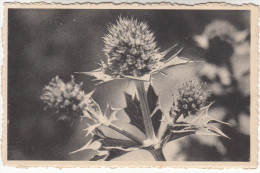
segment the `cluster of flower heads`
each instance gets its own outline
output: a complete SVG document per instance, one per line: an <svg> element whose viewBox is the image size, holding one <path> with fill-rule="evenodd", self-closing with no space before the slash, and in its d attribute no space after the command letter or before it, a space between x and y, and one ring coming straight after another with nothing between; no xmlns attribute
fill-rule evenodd
<svg viewBox="0 0 260 173"><path fill-rule="evenodd" d="M179 95L176 100L177 101L173 103L173 107L171 108L170 115L176 120L182 115L185 117L189 115L190 114L195 114L204 106L205 106L207 100L209 96L209 92L205 90L206 86L207 85L198 83L196 80L190 80L182 85L182 87L178 89Z"/></svg>
<svg viewBox="0 0 260 173"><path fill-rule="evenodd" d="M170 126L162 136L154 136L143 141L131 135L127 132L116 127L112 123L118 120L116 115L119 110L108 105L103 113L100 107L91 97L93 93L85 94L82 88L83 83L76 84L73 75L70 81L66 83L57 76L50 81L49 85L45 86L41 98L48 106L47 107L55 109L62 118L58 119L65 120L69 120L79 117L85 117L90 119L88 126L85 130L87 131L87 136L91 134L95 136L84 146L80 149L71 153L89 149L98 150L103 147L97 156L109 155L106 149L114 149L126 151L130 151L134 149L152 147L155 149L161 147L167 142L189 134L227 136L218 129L212 125L212 122L227 124L208 116L208 110L210 105L205 106L209 95L205 88L205 84L201 84L194 80L184 83L182 87L177 90L179 94L170 111L170 118L168 122ZM148 81L155 72L161 72L170 67L191 62L188 59L177 57L178 52L166 60L165 57L175 46L174 46L163 52L159 52L153 32L150 31L148 26L145 22L140 22L133 18L125 18L119 17L116 24L109 25L109 33L104 36L105 46L104 51L107 58L107 62L102 62L101 68L90 72L82 72L96 77L96 80L110 81L116 78L127 78ZM101 142L107 137L98 131L100 126L109 127L123 134L130 139L134 139L134 144L128 141L112 139L104 142L105 146ZM134 117L132 124L140 125L142 119ZM182 114L184 118L183 124L176 122ZM138 109L137 113L143 109L136 106L133 99L134 108ZM159 108L156 104L154 114L156 114ZM162 116L162 111L157 114ZM133 104L129 107L133 110ZM133 115L131 111L131 116L139 116ZM187 116L189 115L197 115L195 116ZM174 136L177 132L178 136ZM145 126L145 121L142 122ZM230 31L228 32L232 32L232 27Z"/></svg>
<svg viewBox="0 0 260 173"><path fill-rule="evenodd" d="M140 76L156 68L156 64L157 65L162 55L158 51L157 44L155 41L154 33L149 30L149 26L144 22L140 22L133 18L125 18L119 17L116 24L111 24L108 29L109 33L103 37L105 44L104 52L108 59L106 66L104 67L105 71L112 75L120 77L120 75Z"/></svg>
<svg viewBox="0 0 260 173"><path fill-rule="evenodd" d="M71 80L67 83L66 83L61 79L57 76L54 78L52 78L48 85L43 88L43 93L41 97L42 101L47 104L47 108L51 108L57 111L57 113L61 114L62 116L60 117L70 119L78 117L83 115L83 109L87 107L88 101L86 101L86 96L82 88L83 83L79 84L75 83L74 76L71 76Z"/></svg>

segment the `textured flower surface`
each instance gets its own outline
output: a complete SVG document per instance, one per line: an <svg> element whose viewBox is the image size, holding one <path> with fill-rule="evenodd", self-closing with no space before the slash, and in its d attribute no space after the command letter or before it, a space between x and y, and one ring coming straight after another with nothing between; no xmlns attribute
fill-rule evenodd
<svg viewBox="0 0 260 173"><path fill-rule="evenodd" d="M107 66L104 70L111 72L111 74L117 76L121 74L126 75L136 76L140 76L156 68L156 66L159 62L162 57L158 50L154 35L149 29L149 27L146 23L137 21L136 19L131 18L131 19L119 17L116 25L110 25L108 31L110 32L104 37L105 45L104 52L108 59Z"/></svg>
<svg viewBox="0 0 260 173"><path fill-rule="evenodd" d="M197 113L199 109L205 106L206 101L209 96L209 92L205 90L206 86L205 84L199 84L196 80L192 80L183 84L181 88L178 89L179 95L174 103L170 113L172 117L176 120L182 115L185 117L189 115L187 114L193 114L193 115Z"/></svg>
<svg viewBox="0 0 260 173"><path fill-rule="evenodd" d="M57 76L55 78L51 79L51 80L48 85L43 88L43 93L41 97L42 101L47 104L47 108L51 108L61 115L59 119L62 120L70 120L78 117L83 116L83 111L87 106L88 102L88 98L82 89L83 82L79 84L75 83L74 76L71 76L71 80L67 83L66 83L61 79Z"/></svg>
<svg viewBox="0 0 260 173"><path fill-rule="evenodd" d="M108 33L103 37L105 42L104 52L107 58L107 62L101 61L101 68L90 72L82 72L88 75L91 75L104 82L116 79L129 78L133 78L139 80L144 80L148 81L153 73L157 72L175 65L184 64L190 61L188 59L176 57L180 50L176 51L170 58L166 59L165 60L165 56L172 52L172 49L177 46L175 45L165 51L160 52L155 39L154 33L150 30L148 25L144 22L141 22L133 18L127 18L119 17L116 24L110 24L108 28Z"/></svg>

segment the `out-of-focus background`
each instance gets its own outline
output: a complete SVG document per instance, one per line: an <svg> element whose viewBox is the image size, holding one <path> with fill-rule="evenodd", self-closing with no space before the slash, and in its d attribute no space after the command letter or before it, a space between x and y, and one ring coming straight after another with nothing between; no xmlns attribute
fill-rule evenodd
<svg viewBox="0 0 260 173"><path fill-rule="evenodd" d="M160 49L164 50L177 43L183 49L180 56L205 62L176 67L167 71L167 77L158 73L153 81L156 91L160 96L163 111L167 112L172 104L171 96L182 83L193 78L206 82L211 93L211 100L215 102L210 109L210 115L216 118L230 123L233 127L219 126L231 139L227 139L219 137L191 136L182 138L169 143L164 150L167 160L212 161L250 161L250 84L249 80L250 72L249 68L250 58L250 11L168 10L67 10L9 9L8 14L8 159L13 160L87 160L90 151L73 154L67 154L81 147L88 141L83 130L85 126L84 122L76 121L72 126L65 122L57 121L50 111L44 109L44 105L40 99L43 87L54 77L58 75L67 82L73 73L77 82L83 81L85 92L91 92L95 87L95 82L89 82L94 78L74 73L75 72L88 71L98 68L98 55L102 60L106 60L102 51L104 44L101 36L107 33L107 25L115 22L119 15L124 16L134 17L149 24L151 30L155 32L156 40ZM132 92L133 86L126 81L113 81L102 85L97 86L94 98L103 108L109 103L116 107L125 107L123 91ZM144 151L135 151L119 158L119 160L146 160L153 159Z"/></svg>

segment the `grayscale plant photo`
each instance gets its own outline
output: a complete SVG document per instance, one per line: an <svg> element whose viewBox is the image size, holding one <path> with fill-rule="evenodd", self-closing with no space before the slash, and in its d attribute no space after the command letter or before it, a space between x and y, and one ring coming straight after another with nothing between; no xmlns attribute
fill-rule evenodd
<svg viewBox="0 0 260 173"><path fill-rule="evenodd" d="M73 160L98 161L250 161L250 11L242 10L129 10L101 9L8 9L8 160Z"/></svg>

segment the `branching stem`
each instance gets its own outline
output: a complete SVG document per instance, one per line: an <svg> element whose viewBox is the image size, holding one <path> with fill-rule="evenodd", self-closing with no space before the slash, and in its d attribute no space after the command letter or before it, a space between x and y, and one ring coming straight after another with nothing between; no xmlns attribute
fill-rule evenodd
<svg viewBox="0 0 260 173"><path fill-rule="evenodd" d="M135 84L137 89L137 93L140 101L140 108L141 106L142 115L144 123L146 135L146 138L149 139L154 140L155 138L155 136L153 127L152 123L151 118L149 107L146 92L144 86L144 82L142 81L137 81L136 79Z"/></svg>
<svg viewBox="0 0 260 173"><path fill-rule="evenodd" d="M162 149L163 148L160 148L156 150L154 149L148 149L148 151L152 154L156 161L166 161L166 160L163 154Z"/></svg>

